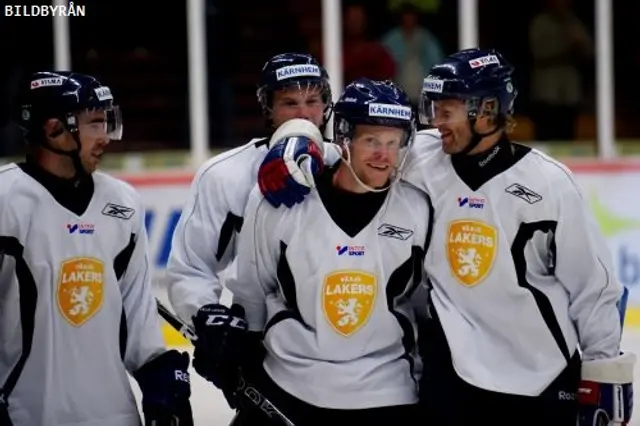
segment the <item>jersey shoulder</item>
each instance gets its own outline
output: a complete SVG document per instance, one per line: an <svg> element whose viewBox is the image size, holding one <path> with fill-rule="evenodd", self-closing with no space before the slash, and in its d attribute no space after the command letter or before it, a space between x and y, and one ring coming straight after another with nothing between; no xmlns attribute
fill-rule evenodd
<svg viewBox="0 0 640 426"><path fill-rule="evenodd" d="M416 232L416 237L423 240L429 224L433 219L433 205L428 194L409 183L402 181L398 181L395 186L395 191L397 195L392 201L394 209L398 209L404 222Z"/></svg>
<svg viewBox="0 0 640 426"><path fill-rule="evenodd" d="M431 167L443 164L443 160L446 155L442 149L442 140L439 131L435 129L426 129L416 133L413 143L408 154L408 163L415 165L420 164L424 167L427 163Z"/></svg>
<svg viewBox="0 0 640 426"><path fill-rule="evenodd" d="M448 155L446 155L442 149L442 142L439 131L432 129L419 131L416 135L412 144L409 149L405 163L402 170L402 178L403 180L428 193L433 191L437 181L445 179L450 172L449 168L451 161Z"/></svg>
<svg viewBox="0 0 640 426"><path fill-rule="evenodd" d="M541 190L545 192L544 196L561 199L563 194L572 193L576 193L580 194L580 189L571 171L566 165L535 148L531 148L530 152L523 158L520 175L522 176L522 184L542 187Z"/></svg>
<svg viewBox="0 0 640 426"><path fill-rule="evenodd" d="M5 208L11 204L13 204L16 199L16 195L24 194L24 192L21 188L20 182L25 182L25 179L30 179L30 177L24 173L22 171L18 165L14 163L11 163L0 167L0 219L4 214Z"/></svg>
<svg viewBox="0 0 640 426"><path fill-rule="evenodd" d="M438 153L443 151L441 149L442 145L442 139L440 133L437 129L426 129L418 131L416 134L413 145L417 152L434 153Z"/></svg>
<svg viewBox="0 0 640 426"><path fill-rule="evenodd" d="M132 185L120 179L103 172L98 171L93 174L95 186L95 195L105 199L105 210L110 205L122 208L125 207L125 212L129 209L133 209L134 213L143 214L143 208L140 194Z"/></svg>
<svg viewBox="0 0 640 426"><path fill-rule="evenodd" d="M414 212L418 211L422 214L429 209L431 202L429 195L424 191L418 188L409 182L401 180L396 182L394 190L398 195L398 196L409 209L409 212Z"/></svg>
<svg viewBox="0 0 640 426"><path fill-rule="evenodd" d="M257 181L257 176L250 175L250 171L252 172L255 164L263 159L267 152L267 139L263 138L257 138L244 145L229 150L214 156L205 162L198 170L195 175L193 183L199 190L207 190L212 187L223 188L233 187L242 183L246 184L246 180L251 177L251 182Z"/></svg>
<svg viewBox="0 0 640 426"><path fill-rule="evenodd" d="M309 199L303 203L297 204L289 208L283 206L275 207L269 203L261 192L259 187L256 183L251 189L248 195L245 214L248 217L253 215L253 224L254 232L265 234L270 238L277 236L279 239L282 229L279 225L288 223L291 217L299 214L307 209L311 203ZM309 195L309 198L313 198L315 191ZM292 230L296 227L288 227L284 226L285 230L289 228ZM245 229L243 226L243 233Z"/></svg>
<svg viewBox="0 0 640 426"><path fill-rule="evenodd" d="M28 176L24 174L18 165L14 163L11 163L0 167L0 201L4 197L9 195L13 189L16 183L22 180Z"/></svg>

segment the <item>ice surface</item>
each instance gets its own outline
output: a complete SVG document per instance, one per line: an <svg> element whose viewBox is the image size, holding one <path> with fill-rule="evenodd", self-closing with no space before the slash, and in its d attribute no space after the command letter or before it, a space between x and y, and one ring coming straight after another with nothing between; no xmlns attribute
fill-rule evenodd
<svg viewBox="0 0 640 426"><path fill-rule="evenodd" d="M227 426L233 418L234 413L228 406L221 392L220 392L194 372L192 372L192 396L191 401L194 414L195 426ZM640 329L625 330L623 338L623 349L640 355ZM637 410L631 425L636 426L640 426L640 410ZM640 392L635 392L636 398L634 403L636 407L640 407ZM637 367L635 373L636 383L640 383L640 377L639 368ZM139 393L136 385L134 384L136 391L136 396L139 397Z"/></svg>

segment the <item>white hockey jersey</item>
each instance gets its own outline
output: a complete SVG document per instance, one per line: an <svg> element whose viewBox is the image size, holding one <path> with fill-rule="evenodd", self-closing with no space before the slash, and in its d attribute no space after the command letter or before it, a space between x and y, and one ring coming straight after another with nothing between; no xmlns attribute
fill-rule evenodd
<svg viewBox="0 0 640 426"><path fill-rule="evenodd" d="M607 247L568 168L538 151L521 146L522 158L493 175L478 187L470 187L455 170L451 158L442 151L440 135L434 131L421 131L416 137L403 178L432 196L435 210L433 238L425 260L425 269L433 284L432 300L448 339L455 369L461 378L477 387L510 394L537 395L564 369L579 343L585 359L604 358L618 355L621 332L616 304L622 289L616 279ZM514 147L508 144L495 147L479 167L484 167Z"/></svg>
<svg viewBox="0 0 640 426"><path fill-rule="evenodd" d="M268 151L268 139L254 139L247 144L227 151L212 158L200 167L191 186L189 195L173 235L171 250L167 265L169 300L177 315L185 322L191 323L193 317L202 306L213 303L218 303L222 292L221 275L234 273L235 267L231 264L236 254L236 237L242 226L244 213L251 189L257 184L258 168Z"/></svg>
<svg viewBox="0 0 640 426"><path fill-rule="evenodd" d="M127 373L135 371L146 362L166 350L149 280L144 212L137 194L129 185L101 173L94 173L94 193L86 211L80 216L61 206L44 187L14 163L0 169L0 402L7 402L9 414L14 426L139 426L140 418Z"/></svg>
<svg viewBox="0 0 640 426"><path fill-rule="evenodd" d="M167 265L169 299L177 315L185 322L191 323L193 317L202 306L219 302L223 287L221 283L226 275L235 275L235 263L237 236L241 229L245 210L251 190L257 183L258 169L268 151L269 138L252 139L248 144L227 151L212 158L200 167L191 186L189 195L173 235L171 251ZM335 149L325 149L325 155L335 161L339 155Z"/></svg>
<svg viewBox="0 0 640 426"><path fill-rule="evenodd" d="M255 187L247 208L245 224L239 238L237 275L226 283L234 295L234 302L244 305L250 330L265 331L264 343L267 349L264 367L269 376L288 393L312 405L336 409L357 409L415 403L417 399L417 380L422 369L415 347L416 332L414 313L410 305L414 290L420 286L422 260L429 231L429 204L426 195L404 183L392 187L372 220L353 237L338 226L324 205L317 191L312 191L306 202L290 209L274 208L265 201ZM355 216L359 211L348 211Z"/></svg>

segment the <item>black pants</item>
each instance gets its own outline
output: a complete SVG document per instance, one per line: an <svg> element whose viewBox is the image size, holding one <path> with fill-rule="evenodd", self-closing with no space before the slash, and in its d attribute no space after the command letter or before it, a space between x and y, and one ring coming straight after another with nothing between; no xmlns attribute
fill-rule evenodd
<svg viewBox="0 0 640 426"><path fill-rule="evenodd" d="M417 405L392 406L366 409L349 410L321 408L307 403L289 394L282 389L262 370L255 372L251 379L264 395L297 426L355 426L375 424L391 424L400 426L414 424L416 418L419 413ZM271 421L260 410L250 407L241 409L237 419L232 426L282 426L282 423Z"/></svg>
<svg viewBox="0 0 640 426"><path fill-rule="evenodd" d="M540 396L534 397L507 394L489 391L475 387L459 378L453 367L450 350L440 323L436 314L434 319L421 327L420 344L424 362L424 369L420 389L420 410L424 425L453 426L465 426L485 424L495 426L575 426L577 417L577 405L575 397L580 378L581 363L577 352L570 361L568 366Z"/></svg>

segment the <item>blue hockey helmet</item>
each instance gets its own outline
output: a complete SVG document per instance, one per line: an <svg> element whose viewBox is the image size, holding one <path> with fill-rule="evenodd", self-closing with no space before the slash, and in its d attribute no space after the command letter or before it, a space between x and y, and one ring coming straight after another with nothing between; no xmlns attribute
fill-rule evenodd
<svg viewBox="0 0 640 426"><path fill-rule="evenodd" d="M512 78L513 68L500 53L492 49L482 49L474 48L460 51L447 57L440 63L432 67L427 77L424 79L419 108L421 124L430 125L435 117L434 102L447 99L460 99L466 102L467 118L473 122L483 111L479 108L489 108L490 112L503 121L498 123L504 125L507 116L513 113L517 90Z"/></svg>
<svg viewBox="0 0 640 426"><path fill-rule="evenodd" d="M122 122L119 108L115 103L110 88L101 84L95 77L71 72L57 72L49 71L34 73L30 78L24 91L18 123L25 133L25 139L32 143L44 143L43 126L48 119L59 119L65 128L73 134L79 149L78 126L78 113L87 110L103 110L105 114L104 126L109 139L118 140L122 137Z"/></svg>
<svg viewBox="0 0 640 426"><path fill-rule="evenodd" d="M319 89L323 102L326 106L324 116L324 125L330 119L332 96L327 72L312 55L301 53L282 53L273 57L266 62L261 72L257 93L258 101L262 108L263 114L269 121L273 104L273 92L290 88L297 88L301 90L307 90L311 88Z"/></svg>
<svg viewBox="0 0 640 426"><path fill-rule="evenodd" d="M390 81L376 81L365 78L360 78L347 85L339 99L334 106L334 136L336 143L351 138L356 125L369 125L399 128L406 131L406 136L403 145L407 144L412 137L415 130L415 119L408 95L398 86Z"/></svg>
<svg viewBox="0 0 640 426"><path fill-rule="evenodd" d="M350 145L354 137L358 125L382 126L400 129L404 132L399 145L395 145L399 151L389 185L393 183L399 179L401 170L405 162L409 144L413 141L415 130L415 118L408 95L399 87L390 81L375 81L365 78L360 78L346 86L340 98L334 106L334 142L343 146L344 161L351 172L355 180L368 191L377 192L386 190L389 186L381 188L374 188L364 183L352 167ZM385 141L372 140L370 146L375 147L388 146Z"/></svg>

